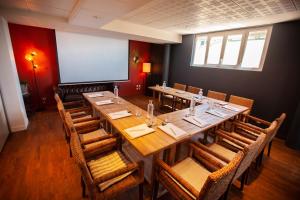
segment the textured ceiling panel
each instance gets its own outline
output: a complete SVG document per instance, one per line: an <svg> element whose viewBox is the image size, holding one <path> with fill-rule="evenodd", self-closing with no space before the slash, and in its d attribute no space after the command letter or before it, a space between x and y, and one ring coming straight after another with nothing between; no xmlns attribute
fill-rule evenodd
<svg viewBox="0 0 300 200"><path fill-rule="evenodd" d="M129 13L122 18L125 20L134 23L141 24L153 27L182 33L186 30L193 29L204 26L219 25L237 22L270 16L282 14L299 10L299 0L171 0L153 0L145 5Z"/></svg>

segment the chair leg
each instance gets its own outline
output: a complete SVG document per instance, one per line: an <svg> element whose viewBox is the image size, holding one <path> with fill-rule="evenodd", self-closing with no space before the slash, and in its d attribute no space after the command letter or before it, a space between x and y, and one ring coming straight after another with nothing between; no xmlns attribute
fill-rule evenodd
<svg viewBox="0 0 300 200"><path fill-rule="evenodd" d="M139 185L139 200L143 200L143 183L142 183L140 184Z"/></svg>
<svg viewBox="0 0 300 200"><path fill-rule="evenodd" d="M227 189L224 194L223 194L221 199L223 200L227 200L228 198L229 192L231 188L231 184L230 183Z"/></svg>
<svg viewBox="0 0 300 200"><path fill-rule="evenodd" d="M240 188L241 191L243 191L245 183L246 175L246 170L242 175L240 183L241 183Z"/></svg>
<svg viewBox="0 0 300 200"><path fill-rule="evenodd" d="M272 145L272 140L271 140L268 146L268 153L267 154L269 158L270 156Z"/></svg>
<svg viewBox="0 0 300 200"><path fill-rule="evenodd" d="M81 181L82 193L82 197L85 198L86 196L86 188L85 183L83 179L83 177L81 177Z"/></svg>
<svg viewBox="0 0 300 200"><path fill-rule="evenodd" d="M154 183L153 187L152 198L152 200L157 200L159 186L159 182L155 179L153 185Z"/></svg>

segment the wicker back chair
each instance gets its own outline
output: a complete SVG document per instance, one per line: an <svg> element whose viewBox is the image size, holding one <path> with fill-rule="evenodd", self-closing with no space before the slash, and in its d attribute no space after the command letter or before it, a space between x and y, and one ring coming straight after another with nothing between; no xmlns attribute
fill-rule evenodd
<svg viewBox="0 0 300 200"><path fill-rule="evenodd" d="M187 171L191 170L191 173L195 175L201 174L205 174L202 179L203 183L202 183L201 187L196 188L195 185L190 182L185 177L178 173L176 167L178 163L174 166L170 166L166 164L166 163L159 159L157 160L156 175L156 179L154 187L154 200L157 196L158 183L161 183L169 192L175 199L200 200L215 200L220 198L224 194L228 187L244 155L242 151L239 151L236 155L228 164L224 165L218 161L215 157L207 152L205 148L202 148L193 144L190 144L191 150L188 159L193 160L192 162L195 163L196 162L200 166L197 170L202 169L202 172L193 171L193 165L187 165L181 168L184 174ZM200 179L192 175L191 180Z"/></svg>
<svg viewBox="0 0 300 200"><path fill-rule="evenodd" d="M250 109L248 109L248 110L243 113L245 114L250 114L251 111L254 103L254 100L246 98L233 95L230 95L229 102L232 103L239 105L244 106Z"/></svg>
<svg viewBox="0 0 300 200"><path fill-rule="evenodd" d="M262 128L249 123L242 122L238 121L233 122L234 128L235 126L235 131L242 135L246 137L254 138L258 137L259 134L263 134L265 136L263 141L260 147L259 148L256 161L256 165L257 167L261 165L262 163L263 156L264 150L266 146L269 142L269 149L270 151L270 142L275 135L285 117L284 113L280 118L278 118L271 123L261 119L248 115L246 117L247 122L249 117L250 118L266 126L266 128ZM277 120L280 119L279 121ZM268 153L269 156L269 151Z"/></svg>
<svg viewBox="0 0 300 200"><path fill-rule="evenodd" d="M79 137L80 142L82 146L82 149L86 157L90 157L106 151L111 150L111 147L117 145L118 143L120 144L117 137L112 134L107 133L102 127L101 122L101 121L97 119L93 120L89 120L84 122L81 122L78 127L78 124L74 124L69 113L67 113L66 116L66 130L69 135L72 135L72 132L75 132Z"/></svg>
<svg viewBox="0 0 300 200"><path fill-rule="evenodd" d="M111 147L116 149L112 151L107 151L91 158L86 158L82 150L81 144L78 135L74 132L72 132L71 139L71 148L73 157L81 172L81 177L82 191L83 197L85 197L86 186L88 193L89 199L111 199L115 197L121 193L135 186L139 186L139 199L142 200L143 198L143 185L144 177L143 162L136 163L131 161L121 152L117 150L116 145ZM108 164L106 160L107 156L109 159L111 155L117 155L116 160L117 158L121 159L120 162L126 161L125 167L117 168L115 170L107 168ZM115 160L108 159L108 163L114 163ZM92 164L97 161L96 165ZM103 168L99 168L100 165Z"/></svg>
<svg viewBox="0 0 300 200"><path fill-rule="evenodd" d="M253 161L256 157L258 153L259 149L262 145L265 138L266 137L262 134L260 134L256 140L257 141L255 141L244 148L244 151L245 155L233 179L233 181L237 180L250 166Z"/></svg>
<svg viewBox="0 0 300 200"><path fill-rule="evenodd" d="M194 94L198 94L201 89L201 88L196 87L192 86L188 86L187 88L187 92L194 93Z"/></svg>
<svg viewBox="0 0 300 200"><path fill-rule="evenodd" d="M226 99L227 94L223 93L210 90L208 90L207 97L223 101L227 100Z"/></svg>
<svg viewBox="0 0 300 200"><path fill-rule="evenodd" d="M175 83L174 84L173 88L180 90L181 90L185 91L187 86L185 84Z"/></svg>

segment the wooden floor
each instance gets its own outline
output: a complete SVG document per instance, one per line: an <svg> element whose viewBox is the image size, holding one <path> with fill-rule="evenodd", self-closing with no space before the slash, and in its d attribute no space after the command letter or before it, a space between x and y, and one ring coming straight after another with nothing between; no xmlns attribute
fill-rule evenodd
<svg viewBox="0 0 300 200"><path fill-rule="evenodd" d="M50 199L81 199L80 175L78 169L69 156L69 150L64 138L64 135L58 113L54 110L37 113L31 117L28 130L20 133L10 134L6 144L0 155L0 200L37 199L45 200ZM265 157L261 170L251 170L250 177L250 184L246 186L243 193L233 187L230 193L229 199L238 200L236 199L277 200L300 199L300 152L287 148L282 140L275 140L273 146L271 157ZM129 98L129 100L145 109L148 98L140 96ZM137 189L134 189L116 199L134 200L138 197ZM167 194L159 199L171 199L169 195Z"/></svg>

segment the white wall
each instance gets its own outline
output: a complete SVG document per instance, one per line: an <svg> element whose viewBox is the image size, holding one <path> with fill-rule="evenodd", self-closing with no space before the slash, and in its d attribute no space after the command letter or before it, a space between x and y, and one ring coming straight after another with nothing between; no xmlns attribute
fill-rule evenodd
<svg viewBox="0 0 300 200"><path fill-rule="evenodd" d="M7 21L2 17L0 17L0 91L1 89L4 104L10 129L13 132L24 130L28 127L28 121L22 96L16 67L10 36Z"/></svg>
<svg viewBox="0 0 300 200"><path fill-rule="evenodd" d="M6 115L3 104L1 93L1 90L0 93L0 153L2 149L9 134L9 130L7 122Z"/></svg>

